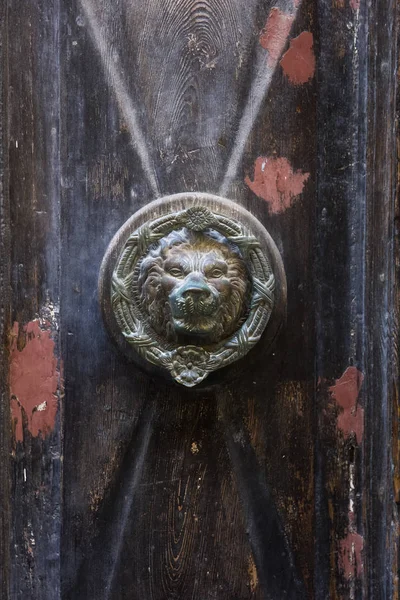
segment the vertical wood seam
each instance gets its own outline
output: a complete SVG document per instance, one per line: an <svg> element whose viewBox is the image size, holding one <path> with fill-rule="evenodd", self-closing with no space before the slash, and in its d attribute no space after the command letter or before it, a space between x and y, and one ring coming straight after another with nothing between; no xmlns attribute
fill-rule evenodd
<svg viewBox="0 0 400 600"><path fill-rule="evenodd" d="M365 505L366 537L365 567L367 575L365 597L372 600L391 599L395 597L395 578L397 531L398 526L394 501L392 440L393 428L394 385L397 379L396 350L396 323L394 257L394 240L396 152L395 109L397 57L397 25L398 9L392 0L373 2L370 10L369 51L370 66L369 113L370 128L368 146L371 150L368 159L367 205L368 209L366 240L367 254L366 267L368 342L366 366L366 402L367 414L365 446L365 476L366 501Z"/></svg>
<svg viewBox="0 0 400 600"><path fill-rule="evenodd" d="M10 276L10 218L8 184L8 47L8 2L4 1L1 6L0 13L0 124L0 459L1 463L0 476L0 505L1 509L0 526L0 593L2 600L7 600L9 596L10 527L10 423L8 365L9 361L8 350L8 333L10 325L10 305L11 299Z"/></svg>

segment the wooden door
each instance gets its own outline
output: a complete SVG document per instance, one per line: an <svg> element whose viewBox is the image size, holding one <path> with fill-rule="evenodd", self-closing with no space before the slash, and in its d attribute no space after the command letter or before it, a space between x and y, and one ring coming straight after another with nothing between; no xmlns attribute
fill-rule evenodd
<svg viewBox="0 0 400 600"><path fill-rule="evenodd" d="M4 1L1 6L0 301L1 354L0 471L0 565L2 598L42 600L170 600L397 599L399 481L396 286L396 73L397 15L394 0L368 3L364 0L64 0ZM102 321L97 292L100 264L112 237L131 215L159 196L192 191L223 195L254 214L271 234L282 256L288 285L286 319L269 353L255 350L239 362L237 375L198 389L188 389L147 373L130 362L113 346Z"/></svg>

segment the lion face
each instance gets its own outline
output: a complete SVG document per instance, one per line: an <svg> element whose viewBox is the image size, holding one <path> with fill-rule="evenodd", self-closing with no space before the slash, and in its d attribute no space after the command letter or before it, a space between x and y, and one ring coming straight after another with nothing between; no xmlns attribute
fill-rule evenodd
<svg viewBox="0 0 400 600"><path fill-rule="evenodd" d="M227 337L239 328L247 312L250 283L247 269L239 250L217 232L195 233L186 229L171 233L160 241L143 260L140 266L139 281L139 290L142 311L147 315L152 326L156 332L171 341L184 341L188 343L215 343Z"/></svg>

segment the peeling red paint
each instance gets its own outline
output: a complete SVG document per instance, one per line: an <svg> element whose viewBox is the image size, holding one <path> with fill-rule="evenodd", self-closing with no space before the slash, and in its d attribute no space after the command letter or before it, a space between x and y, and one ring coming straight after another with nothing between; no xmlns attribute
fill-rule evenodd
<svg viewBox="0 0 400 600"><path fill-rule="evenodd" d="M268 65L272 67L276 64L280 57L287 40L295 16L281 11L278 7L273 7L270 12L264 29L261 33L259 40L262 47L268 51Z"/></svg>
<svg viewBox="0 0 400 600"><path fill-rule="evenodd" d="M340 566L346 578L350 579L358 577L362 574L363 568L362 554L364 543L363 537L358 533L350 531L344 539L340 540L339 545L339 558Z"/></svg>
<svg viewBox="0 0 400 600"><path fill-rule="evenodd" d="M297 37L291 40L289 50L285 53L280 62L281 67L291 83L295 85L303 84L311 80L314 75L316 62L313 47L313 37L312 32L304 31Z"/></svg>
<svg viewBox="0 0 400 600"><path fill-rule="evenodd" d="M342 410L338 416L338 426L343 432L346 437L354 432L358 445L362 441L364 430L364 412L363 408L359 406L357 402L359 393L363 382L364 376L356 367L348 367L344 373L329 390L337 404Z"/></svg>
<svg viewBox="0 0 400 600"><path fill-rule="evenodd" d="M55 343L51 336L51 328L49 322L41 326L38 320L34 320L21 329L16 322L12 330L10 370L11 410L15 438L18 441L23 441L23 430L25 425L33 436L37 437L40 433L45 436L54 429L58 404L57 391L60 385L60 374L57 368L58 361L54 354L55 348ZM25 342L23 348L19 349L18 336L21 340L21 332Z"/></svg>
<svg viewBox="0 0 400 600"><path fill-rule="evenodd" d="M302 193L305 183L309 177L309 173L305 173L299 170L294 171L286 158L259 157L256 160L254 168L254 178L252 182L247 175L245 182L254 193L268 202L272 213L276 214L282 212L291 206L293 200Z"/></svg>
<svg viewBox="0 0 400 600"><path fill-rule="evenodd" d="M360 0L350 0L350 6L352 9L352 10L356 11L360 9Z"/></svg>

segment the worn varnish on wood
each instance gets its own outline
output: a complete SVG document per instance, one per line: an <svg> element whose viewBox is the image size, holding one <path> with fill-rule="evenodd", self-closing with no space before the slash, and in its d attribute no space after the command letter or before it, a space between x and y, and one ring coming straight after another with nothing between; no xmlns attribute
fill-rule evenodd
<svg viewBox="0 0 400 600"><path fill-rule="evenodd" d="M4 548L1 561L5 566L3 597L57 597L60 591L61 451L61 413L53 409L58 405L62 388L58 384L43 396L49 374L41 365L42 359L60 378L58 304L59 297L59 193L60 181L59 158L59 12L57 3L47 2L19 10L5 2L2 22L6 35L2 48L6 111L4 115L4 157L5 172L1 238L5 246L1 258L2 269L9 272L11 289L6 279L2 281L2 298L7 299L10 289L11 303L3 308L1 318L7 329L1 344L9 359L8 378L1 378L1 385L8 385L8 402L2 405L2 427L7 428L7 445L2 446L2 462L5 482L1 484L2 493L9 491L9 502L1 510L11 535L2 537ZM13 243L7 248L10 229ZM41 423L41 432L33 422ZM47 335L52 340L46 345Z"/></svg>
<svg viewBox="0 0 400 600"><path fill-rule="evenodd" d="M0 278L6 294L1 299L1 407L0 452L5 467L0 476L2 597L14 599L225 600L304 598L396 598L397 518L393 495L391 441L394 412L393 388L396 381L393 308L394 128L396 21L392 0L373 6L349 0L329 4L316 0L276 3L259 0L122 0L40 1L33 4L4 2L0 33L3 85L1 89L2 125ZM116 352L103 327L96 293L100 262L113 235L132 213L160 195L187 191L222 193L251 211L271 233L283 256L288 283L287 319L271 354L251 353L239 378L201 390L186 390L146 375ZM24 368L37 368L37 390L24 391ZM233 152L238 137L243 150Z"/></svg>

